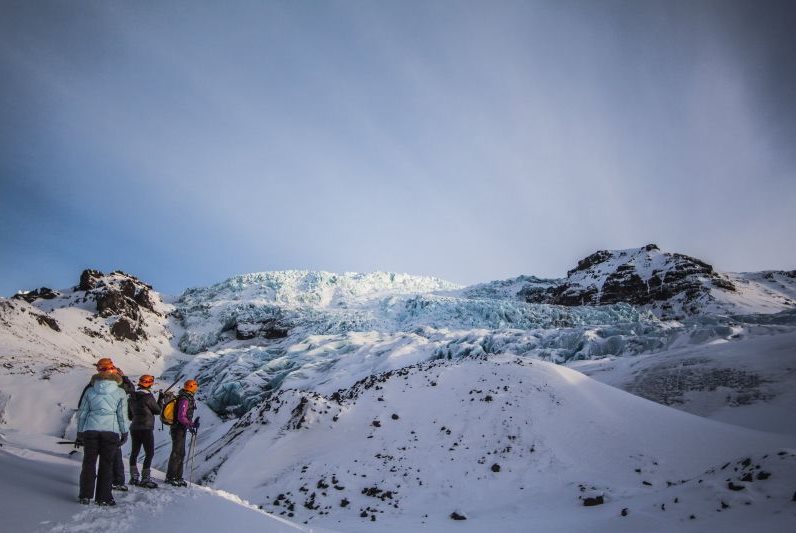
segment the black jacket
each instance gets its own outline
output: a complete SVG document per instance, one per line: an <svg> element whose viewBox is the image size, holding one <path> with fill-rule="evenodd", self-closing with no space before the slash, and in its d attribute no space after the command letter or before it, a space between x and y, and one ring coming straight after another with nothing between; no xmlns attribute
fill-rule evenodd
<svg viewBox="0 0 796 533"><path fill-rule="evenodd" d="M129 415L131 421L130 430L153 430L155 425L155 416L160 414L162 406L156 400L152 392L146 389L140 388L130 395L128 403Z"/></svg>

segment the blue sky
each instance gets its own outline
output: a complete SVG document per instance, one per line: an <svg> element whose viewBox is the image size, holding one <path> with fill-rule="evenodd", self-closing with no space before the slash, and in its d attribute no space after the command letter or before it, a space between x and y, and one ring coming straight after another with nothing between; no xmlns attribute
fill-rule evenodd
<svg viewBox="0 0 796 533"><path fill-rule="evenodd" d="M796 78L792 59L794 10L787 2L414 1L410 2L2 2L0 15L0 295L40 286L72 286L83 268L130 271L168 294L240 273L289 268L340 271L386 270L432 275L464 284L524 274L559 276L592 250L658 243L663 249L693 254L729 271L796 268L796 175Z"/></svg>

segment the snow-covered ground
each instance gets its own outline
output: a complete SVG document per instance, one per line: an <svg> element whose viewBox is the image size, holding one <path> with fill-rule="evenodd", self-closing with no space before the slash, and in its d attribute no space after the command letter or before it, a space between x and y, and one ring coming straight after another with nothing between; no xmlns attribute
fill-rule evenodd
<svg viewBox="0 0 796 533"><path fill-rule="evenodd" d="M753 336L749 339L731 341L721 340L699 345L690 345L661 352L631 357L610 357L602 359L574 362L570 366L598 380L651 400L708 418L759 430L796 435L796 332Z"/></svg>
<svg viewBox="0 0 796 533"><path fill-rule="evenodd" d="M64 533L117 532L159 530L170 531L225 531L234 525L235 531L260 531L264 533L285 533L323 531L316 528L304 527L270 515L236 496L222 491L196 486L184 489L175 489L163 484L156 490L133 488L127 493L114 493L118 506L111 508L77 505L74 498L75 482L79 475L81 455L68 446L58 445L56 439L40 435L4 430L0 442L0 508L2 515L2 530L9 532L43 532ZM162 475L159 471L154 477L162 481Z"/></svg>
<svg viewBox="0 0 796 533"><path fill-rule="evenodd" d="M217 487L233 491L275 513L342 531L403 531L427 528L433 531L527 531L530 524L542 531L630 531L715 530L746 531L751 523L765 531L784 531L796 521L796 506L790 501L796 476L796 437L763 433L713 421L671 409L602 384L563 366L508 355L488 358L427 363L372 377L330 396L286 390L240 419L222 440L202 449L202 472ZM586 508L584 498L603 497L604 504ZM466 521L452 521L452 512L467 517Z"/></svg>

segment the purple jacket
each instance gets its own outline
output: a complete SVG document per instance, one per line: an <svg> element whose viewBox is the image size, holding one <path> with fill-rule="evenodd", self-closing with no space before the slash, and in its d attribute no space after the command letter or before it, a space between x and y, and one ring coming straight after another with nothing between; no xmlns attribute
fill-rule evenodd
<svg viewBox="0 0 796 533"><path fill-rule="evenodd" d="M178 397L177 406L177 415L176 419L178 423L184 427L189 429L193 427L193 415L195 408L193 397L188 393L184 391L181 391Z"/></svg>

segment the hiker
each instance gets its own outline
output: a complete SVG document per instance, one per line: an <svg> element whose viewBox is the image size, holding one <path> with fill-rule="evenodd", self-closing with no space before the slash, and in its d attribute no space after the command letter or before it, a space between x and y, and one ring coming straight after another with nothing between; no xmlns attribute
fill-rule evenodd
<svg viewBox="0 0 796 533"><path fill-rule="evenodd" d="M157 488L157 484L152 480L150 468L154 453L154 435L155 415L160 415L162 407L160 395L156 401L151 389L155 377L151 375L143 375L139 378L138 389L129 397L130 435L132 444L129 462L130 468L130 484L147 488ZM137 464L138 455L143 446L144 452L143 468L140 479Z"/></svg>
<svg viewBox="0 0 796 533"><path fill-rule="evenodd" d="M118 384L128 396L135 392L135 387L130 380L113 362L110 358L101 358L96 364L97 372L102 372L111 371L117 374L122 381ZM121 442L113 461L113 477L112 490L127 491L128 487L125 484L124 464L121 447L125 442ZM93 385L95 379L93 376L88 385L84 389L80 400L81 402L87 390Z"/></svg>
<svg viewBox="0 0 796 533"><path fill-rule="evenodd" d="M192 379L188 379L177 396L175 409L176 413L170 432L172 443L172 447L167 469L166 482L177 487L184 487L188 484L183 478L183 470L185 455L185 449L186 433L190 432L195 438L199 425L199 418L193 419L195 408L195 401L194 396L198 388L198 383Z"/></svg>
<svg viewBox="0 0 796 533"><path fill-rule="evenodd" d="M92 377L90 386L86 388L79 404L76 442L84 445L84 453L80 479L79 500L81 504L89 504L94 496L97 504L103 506L112 506L116 504L112 496L113 468L114 457L122 443L127 440L127 395L121 387L122 379L114 369L100 371ZM99 457L99 469L97 472L97 461Z"/></svg>

